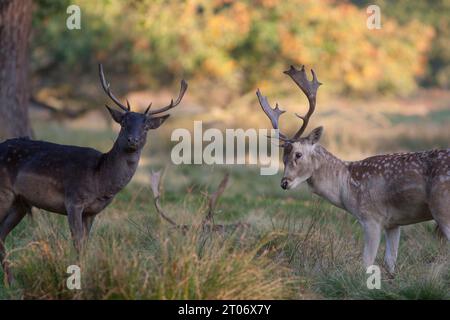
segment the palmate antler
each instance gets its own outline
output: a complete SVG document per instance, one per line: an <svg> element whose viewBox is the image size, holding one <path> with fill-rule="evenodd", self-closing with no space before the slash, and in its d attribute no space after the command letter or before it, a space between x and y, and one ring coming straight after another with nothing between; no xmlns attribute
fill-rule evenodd
<svg viewBox="0 0 450 320"><path fill-rule="evenodd" d="M280 115L282 115L285 111L280 109L277 102L275 108L271 108L271 107L268 101L267 97L263 96L262 95L259 89L258 89L256 94L259 100L261 106L263 110L270 120L274 129L278 129L279 131L279 125L278 123ZM281 140L288 140L287 136L283 134L280 131L279 136Z"/></svg>
<svg viewBox="0 0 450 320"><path fill-rule="evenodd" d="M111 91L110 87L110 83L106 79L103 70L102 64L99 64L99 74L101 83L103 88L105 92L117 106L126 112L132 111L128 99L127 101L127 106L124 106L120 101ZM183 80L181 82L179 95L175 102L172 99L169 105L159 109L151 111L150 110L152 103L150 103L144 113L146 115L153 115L165 112L177 106L181 101L188 87L187 81Z"/></svg>
<svg viewBox="0 0 450 320"><path fill-rule="evenodd" d="M309 104L308 112L303 116L296 113L296 116L300 118L303 122L302 125L292 138L288 138L285 134L280 133L279 136L281 141L297 141L304 132L308 124L310 118L315 110L316 100L316 96L318 88L321 84L317 79L315 72L311 69L313 79L310 81L308 80L304 66L302 66L301 70L297 70L294 66L290 66L290 70L284 71L285 74L289 75L305 94L307 97ZM263 110L271 122L274 129L279 129L278 121L280 115L286 111L280 110L277 103L274 109L270 105L266 97L262 96L259 88L256 93Z"/></svg>

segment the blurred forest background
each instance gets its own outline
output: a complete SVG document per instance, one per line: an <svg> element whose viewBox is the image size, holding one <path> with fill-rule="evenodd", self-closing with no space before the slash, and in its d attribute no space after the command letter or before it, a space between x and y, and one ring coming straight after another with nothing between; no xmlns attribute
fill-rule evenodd
<svg viewBox="0 0 450 320"><path fill-rule="evenodd" d="M176 128L193 129L193 120L203 120L203 128L269 128L271 124L261 110L255 94L257 88L288 112L280 119L281 131L294 132L300 125L293 112L303 113L307 107L306 98L283 72L291 64L314 69L323 85L319 90L317 108L307 131L321 124L326 129L321 144L344 160L353 160L379 153L450 147L450 0L289 0L183 0L76 0L0 0L0 42L5 2L19 6L9 12L22 12L30 18L29 68L15 84L29 83L30 108L29 117L35 138L65 144L88 146L107 152L117 135L118 125L112 124L103 104L109 102L100 85L97 64L102 62L113 92L123 101L128 98L134 111L144 110L151 100L156 108L167 104L177 95L180 79L187 79L189 88L180 106L173 110L171 118L158 130L152 130L133 181L96 220L88 255L82 264L87 271L82 291L72 291L65 288L66 267L75 261L65 218L44 212L20 224L6 242L11 249L11 258L19 284L9 292L0 285L0 298L107 298L275 299L279 298L450 299L450 260L433 235L434 223L424 223L404 228L400 248L398 275L394 280L383 274L382 290L367 290L365 272L359 269L363 235L353 217L306 192L306 188L285 192L279 187L280 175L260 176L257 166L219 165L170 165L171 131ZM176 233L160 220L151 203L149 171L166 167L164 204L174 220L191 224L201 221L198 213L205 205L205 195L214 190L226 170L230 175L230 183L220 203L219 223L242 221L252 226L245 236L224 240L218 236L208 246L195 233L188 238ZM73 3L81 8L81 30L70 30L66 27L67 9ZM366 7L376 3L381 9L381 29L368 30ZM6 117L17 103L13 95L10 104L0 104L0 139L4 126L17 127L18 123ZM1 79L12 79L6 67L11 58L0 60L0 100L7 90L2 90ZM33 6L33 13L23 10L25 3Z"/></svg>
<svg viewBox="0 0 450 320"><path fill-rule="evenodd" d="M71 1L36 0L36 11L33 18L32 74L58 82L70 76L76 77L93 72L98 61L104 61L113 67L114 72L127 74L127 83L154 88L174 84L182 75L193 81L220 88L234 95L240 95L260 85L278 82L286 66L305 64L317 70L328 89L337 93L358 95L391 93L401 95L410 93L419 86L450 88L450 20L449 16L450 4L448 0L395 1L327 0L323 1L301 0L286 1L272 0L258 0L238 1L226 0L204 1L198 0L176 1L165 0L97 1L77 0L82 12L82 30L69 30L64 27L68 15L65 10ZM381 8L382 26L381 30L369 30L366 25L366 6L377 3Z"/></svg>
<svg viewBox="0 0 450 320"><path fill-rule="evenodd" d="M164 0L96 1L81 0L77 2L81 10L81 30L69 30L66 26L68 1L35 0L31 41L32 101L53 111L53 116L74 118L90 110L97 110L106 115L101 106L106 99L98 83L97 63L102 61L116 95L129 99L136 110L143 110L151 100L156 104L166 104L176 92L179 81L184 77L190 85L185 102L183 121L172 125L192 129L192 119L203 120L217 127L268 127L268 122L261 113L254 93L258 86L273 102L278 101L288 111L297 112L306 106L304 97L282 72L291 64L298 66L303 64L316 71L323 85L319 93L319 107L312 124L323 124L327 130L328 146L344 155L361 156L373 153L446 146L450 133L447 125L450 120L449 100L450 96L450 0L393 1L335 0L314 1L310 0L256 0L238 1L226 0L204 1L199 0L171 1ZM366 11L369 4L378 4L381 10L381 29L368 29L366 22L369 15ZM282 130L294 130L299 122L288 112L281 122Z"/></svg>

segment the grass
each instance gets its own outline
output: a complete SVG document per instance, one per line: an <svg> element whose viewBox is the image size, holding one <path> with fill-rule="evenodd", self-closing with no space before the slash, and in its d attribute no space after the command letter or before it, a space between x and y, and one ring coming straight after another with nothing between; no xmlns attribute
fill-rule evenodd
<svg viewBox="0 0 450 320"><path fill-rule="evenodd" d="M289 298L295 290L294 283L295 278L287 267L271 259L263 248L272 235L247 235L241 232L226 235L206 234L195 228L185 234L158 223L154 217L143 216L134 210L125 215L116 211L115 222L100 219L84 255L78 259L66 235L67 230L62 220L45 213L37 216L26 228L32 232L30 243L11 253L17 285L11 289L5 297L33 299L243 299L274 299ZM66 288L66 280L68 276L65 272L68 266L75 264L81 267L83 290L70 290Z"/></svg>
<svg viewBox="0 0 450 320"><path fill-rule="evenodd" d="M369 290L366 285L367 275L361 266L362 232L356 220L347 213L310 194L305 187L287 193L278 187L280 176L260 176L257 166L222 166L170 165L169 134L172 128L189 124L185 117L178 123L175 116L168 125L151 134L139 169L134 179L96 219L86 253L78 258L73 249L65 217L37 210L17 227L7 239L7 246L16 282L12 289L0 284L0 298L9 299L312 299L450 299L450 263L448 245L439 241L434 234L433 221L403 228L396 276L391 278L382 268L381 290ZM326 130L324 143L333 152L348 159L391 150L417 150L435 147L448 147L448 109L433 111L429 117L403 114L397 110L379 118L376 112L364 112L356 108L335 110L331 105L322 115ZM214 190L226 170L231 174L230 184L220 201L216 219L219 223L248 222L250 228L226 234L205 234L195 228L184 235L161 221L153 207L148 175L150 170L167 167L163 203L169 214L180 223L195 224L201 221L200 213L205 204L205 193ZM43 122L36 117L35 127L38 138L61 143L92 146L106 152L111 145L116 134L100 126L87 130L83 127ZM81 266L82 290L66 289L67 267L73 264ZM262 118L250 118L242 126L238 120L234 127L249 127L262 122ZM352 125L341 125L349 115L362 120ZM376 262L381 266L384 247L382 242Z"/></svg>

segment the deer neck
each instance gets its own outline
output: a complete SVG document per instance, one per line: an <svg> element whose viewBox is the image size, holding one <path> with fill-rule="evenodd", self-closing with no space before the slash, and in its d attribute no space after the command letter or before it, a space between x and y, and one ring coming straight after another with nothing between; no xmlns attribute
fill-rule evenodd
<svg viewBox="0 0 450 320"><path fill-rule="evenodd" d="M110 151L104 154L99 169L100 185L99 187L102 193L106 195L114 195L124 188L129 182L135 173L138 165L142 149L131 152L127 151L120 147L117 140Z"/></svg>
<svg viewBox="0 0 450 320"><path fill-rule="evenodd" d="M315 154L313 159L315 168L312 175L307 181L308 184L314 193L326 199L338 207L345 209L347 205L346 205L350 200L350 190L348 186L349 176L349 172L345 162L337 158L323 147L317 144Z"/></svg>

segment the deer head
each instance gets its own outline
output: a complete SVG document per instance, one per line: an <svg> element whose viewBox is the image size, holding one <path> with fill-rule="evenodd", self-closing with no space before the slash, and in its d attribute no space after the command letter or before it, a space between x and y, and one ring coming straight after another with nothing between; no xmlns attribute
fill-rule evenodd
<svg viewBox="0 0 450 320"><path fill-rule="evenodd" d="M317 79L315 72L311 70L312 76L312 80L308 81L304 66L299 70L292 66L288 70L283 72L291 77L307 97L309 104L309 108L307 112L304 116L297 114L295 115L302 120L302 125L292 138L282 133L279 133L280 145L283 149L283 161L285 166L281 186L284 189L291 189L310 178L313 172L318 166L315 155L315 148L323 132L323 128L319 127L313 130L308 136L301 137L305 130L312 115L315 110L317 89L321 84ZM277 103L274 109L270 105L266 97L262 96L258 88L257 94L261 107L270 120L274 129L279 129L278 123L280 115L286 112L279 108Z"/></svg>
<svg viewBox="0 0 450 320"><path fill-rule="evenodd" d="M153 129L157 129L170 115L155 116L176 107L181 101L187 89L187 83L182 79L179 95L175 102L171 100L170 104L162 108L155 110L151 110L151 102L144 113L139 113L133 112L127 99L127 106L124 106L115 96L110 89L110 85L106 80L103 72L103 68L102 64L99 64L99 74L101 83L104 90L111 99L122 111L119 111L111 108L107 105L105 105L112 117L114 121L120 124L121 128L117 142L122 150L133 152L141 149L145 144L148 130Z"/></svg>

